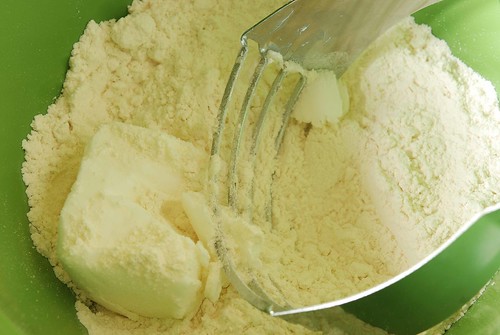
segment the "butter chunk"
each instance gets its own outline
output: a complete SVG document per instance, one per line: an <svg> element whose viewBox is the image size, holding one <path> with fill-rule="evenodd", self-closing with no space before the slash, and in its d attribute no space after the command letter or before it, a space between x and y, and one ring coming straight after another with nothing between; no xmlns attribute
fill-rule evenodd
<svg viewBox="0 0 500 335"><path fill-rule="evenodd" d="M216 256L215 251L213 246L215 237L214 224L212 221L211 214L207 203L203 195L203 194L195 192L185 192L182 197L182 203L185 213L190 218L190 222L198 237L212 254L212 256Z"/></svg>
<svg viewBox="0 0 500 335"><path fill-rule="evenodd" d="M298 121L309 123L316 127L320 127L328 123L337 123L343 115L347 113L349 109L349 100L347 88L343 82L337 79L334 72L325 70L317 71L312 70L306 72L307 83L294 109L292 116Z"/></svg>
<svg viewBox="0 0 500 335"><path fill-rule="evenodd" d="M208 267L208 273L204 290L204 296L208 299L214 304L219 298L222 290L223 280L223 273L222 264L219 262L211 262Z"/></svg>
<svg viewBox="0 0 500 335"><path fill-rule="evenodd" d="M199 254L208 254L207 250L200 252L203 246L181 232L170 222L162 209L165 203L178 203L182 209L182 194L188 190L200 190L206 156L203 152L191 144L164 133L130 125L114 123L102 127L91 140L87 148L76 180L61 212L58 233L57 252L63 266L73 281L88 297L111 310L129 317L136 315L161 318L183 318L193 313L199 306L203 297L203 275L209 263Z"/></svg>

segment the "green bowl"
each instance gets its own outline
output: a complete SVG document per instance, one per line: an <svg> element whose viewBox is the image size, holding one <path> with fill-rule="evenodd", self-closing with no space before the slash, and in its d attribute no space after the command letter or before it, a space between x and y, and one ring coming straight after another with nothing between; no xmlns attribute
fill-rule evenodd
<svg viewBox="0 0 500 335"><path fill-rule="evenodd" d="M46 0L35 1L2 0L0 4L0 128L0 263L0 334L12 335L37 334L86 334L85 328L78 322L74 308L75 298L69 289L57 280L47 260L36 252L30 238L26 215L28 208L20 171L23 158L21 142L30 131L30 123L34 115L46 112L47 107L60 92L72 46L78 39L89 20L101 21L125 15L131 0ZM500 90L500 4L499 0L446 0L415 15L417 22L431 24L435 35L446 40L456 55L493 83ZM484 334L500 334L500 285L492 285L459 322L455 324L447 334L454 335ZM500 273L493 279L500 284Z"/></svg>

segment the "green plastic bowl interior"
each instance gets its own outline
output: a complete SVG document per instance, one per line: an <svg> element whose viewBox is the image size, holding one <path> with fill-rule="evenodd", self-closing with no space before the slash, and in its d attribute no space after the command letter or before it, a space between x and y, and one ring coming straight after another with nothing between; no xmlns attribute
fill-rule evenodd
<svg viewBox="0 0 500 335"><path fill-rule="evenodd" d="M34 1L2 0L0 4L0 92L0 238L0 334L16 335L39 334L86 334L85 328L78 322L74 308L74 297L68 288L57 280L48 261L37 253L31 242L26 215L28 208L20 171L23 158L21 142L30 131L30 123L34 115L44 113L60 91L72 46L78 39L89 20L101 21L125 15L131 0L49 0ZM435 35L446 40L456 55L495 84L498 93L500 86L500 14L500 0L445 0L415 15L417 22L430 24ZM492 285L459 322L454 325L447 334L454 335L485 334L500 334L500 320L498 313L500 306L500 285ZM500 273L493 280L500 283Z"/></svg>

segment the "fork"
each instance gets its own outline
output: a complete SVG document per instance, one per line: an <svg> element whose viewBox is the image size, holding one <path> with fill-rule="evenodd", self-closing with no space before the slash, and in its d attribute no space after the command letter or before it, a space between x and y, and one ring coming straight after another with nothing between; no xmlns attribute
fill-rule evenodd
<svg viewBox="0 0 500 335"><path fill-rule="evenodd" d="M246 31L240 38L241 48L238 53L222 98L212 144L209 183L211 187L211 204L218 229L215 245L218 256L230 281L243 298L259 309L275 316L281 316L292 322L300 323L314 329L320 329L320 324L331 323L339 327L348 324L350 328L359 325L358 333L366 333L365 327L357 318L366 320L356 308L349 308L348 300L298 308L288 305L285 298L279 301L273 297L252 277L251 268L240 269L229 249L224 237L225 231L220 223L222 209L227 207L238 216L245 216L251 223L253 208L251 199L255 196L252 175L255 171L255 163L261 141L270 135L262 131L269 120L270 107L280 103L277 130L272 133L274 150L278 153L294 106L307 83L305 71L324 69L332 71L339 78L364 50L388 29L411 14L440 0L296 0L288 3ZM422 331L444 319L445 315L428 315L423 322L409 322L394 321L398 318L397 310L393 316L381 316L367 322L393 333L414 333ZM249 62L248 55L254 51L258 52L257 62ZM237 98L240 86L244 92L240 106ZM266 96L261 104L253 104L257 96ZM262 85L263 78L269 78L269 71L271 75L270 85ZM364 296L350 305L361 306ZM249 70L249 83L242 79ZM272 220L270 211L264 214L268 220ZM268 210L271 206L272 195L270 190ZM250 175L241 171L250 168ZM227 169L223 168L221 162L227 163ZM251 43L255 43L258 48L252 49ZM250 123L254 128L248 130ZM346 312L351 311L356 317ZM253 117L253 123L248 122Z"/></svg>

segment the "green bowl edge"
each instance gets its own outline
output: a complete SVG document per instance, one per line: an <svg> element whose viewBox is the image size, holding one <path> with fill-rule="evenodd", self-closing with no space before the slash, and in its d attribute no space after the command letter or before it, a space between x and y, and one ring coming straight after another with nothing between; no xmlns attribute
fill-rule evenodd
<svg viewBox="0 0 500 335"><path fill-rule="evenodd" d="M446 41L455 56L493 83L499 97L500 91L500 0L482 0L478 1L456 0L445 0L414 15L416 22L429 25L434 35ZM445 334L454 335L487 334L493 335L500 334L500 317L499 313L500 307L500 271L492 278L491 282L482 295L471 307L464 316L449 329Z"/></svg>
<svg viewBox="0 0 500 335"><path fill-rule="evenodd" d="M29 134L31 121L34 115L46 112L47 108L60 93L72 47L82 33L89 20L101 21L126 15L131 0L42 0L35 2L11 0L1 0L0 5L0 44L5 47L0 48L0 62L1 66L0 87L2 94L0 101L0 236L7 236L0 245L0 257L2 264L0 275L0 333L20 335L47 334L87 334L86 329L78 322L74 307L75 298L69 289L57 280L48 261L34 249L30 236L27 216L28 206L21 174L21 165L24 159L21 141Z"/></svg>

